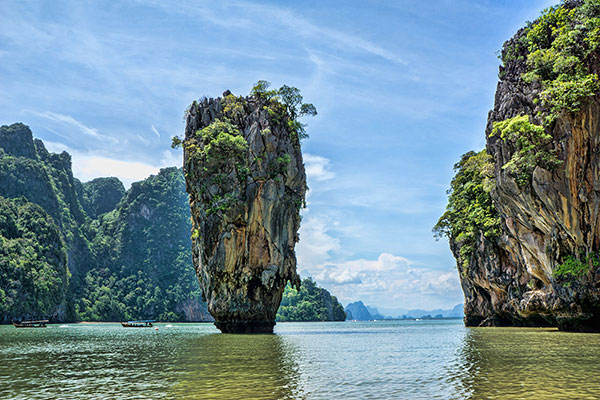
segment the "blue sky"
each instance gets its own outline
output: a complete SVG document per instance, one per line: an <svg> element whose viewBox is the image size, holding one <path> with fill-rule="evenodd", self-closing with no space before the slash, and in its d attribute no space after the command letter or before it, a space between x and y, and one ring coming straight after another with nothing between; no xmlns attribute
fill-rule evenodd
<svg viewBox="0 0 600 400"><path fill-rule="evenodd" d="M310 190L297 249L300 273L314 278L345 303L358 300L384 308L447 308L463 301L455 265L446 240L435 241L430 230L444 210L453 163L467 150L483 148L487 112L493 105L499 62L496 55L504 40L554 2L538 0L334 1L196 1L120 1L2 1L0 17L0 125L24 121L52 152L66 150L72 154L75 175L84 181L99 176L118 176L128 185L166 166L182 164L180 154L170 149L170 137L184 132L183 112L194 99L219 96L226 88L237 94L247 94L256 80L269 80L276 88L285 83L300 88L307 102L315 104L319 116L305 120L310 138L303 143Z"/></svg>

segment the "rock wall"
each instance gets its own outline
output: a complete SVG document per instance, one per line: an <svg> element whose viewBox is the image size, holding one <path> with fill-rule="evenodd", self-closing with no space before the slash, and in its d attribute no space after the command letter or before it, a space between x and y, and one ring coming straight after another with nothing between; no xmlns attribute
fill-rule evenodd
<svg viewBox="0 0 600 400"><path fill-rule="evenodd" d="M294 248L297 241L300 221L299 210L303 203L306 189L306 179L298 137L290 126L290 118L282 104L259 96L236 97L225 91L222 98L210 99L194 102L187 113L184 146L184 169L192 216L193 261L208 308L215 319L215 324L221 331L245 333L272 332L278 307L287 281L299 286Z"/></svg>
<svg viewBox="0 0 600 400"><path fill-rule="evenodd" d="M577 112L562 110L556 120L544 129L553 137L547 148L555 152L562 163L556 168L548 169L539 164L535 167L527 184L519 185L512 174L504 167L517 150L515 143L493 133L495 122L521 115L528 115L533 123L542 125L542 118L548 111L538 99L542 88L538 82L526 82L522 76L528 69L525 49L521 49L522 54L516 54L501 68L494 108L489 114L486 132L488 153L494 158L495 186L490 193L502 220L502 235L496 240L489 240L480 234L477 248L461 280L466 299L465 308L465 321L468 326L486 325L490 326L505 325L529 326L552 325L567 330L594 331L600 330L600 266L593 258L600 248L600 105L598 95L585 97ZM554 271L569 257L577 258L590 265L586 273L576 277L558 276ZM526 33L522 29L504 47L504 51L517 48ZM459 260L460 243L451 239L451 249ZM568 8L579 6L583 2L568 2ZM597 64L591 63L592 71L598 71Z"/></svg>

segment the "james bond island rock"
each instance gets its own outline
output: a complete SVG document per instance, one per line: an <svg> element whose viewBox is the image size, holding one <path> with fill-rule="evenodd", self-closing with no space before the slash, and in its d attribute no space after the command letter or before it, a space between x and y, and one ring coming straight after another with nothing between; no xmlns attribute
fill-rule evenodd
<svg viewBox="0 0 600 400"><path fill-rule="evenodd" d="M277 91L268 91L268 82L259 82L248 97L237 97L226 91L221 98L201 100L192 104L186 114L185 138L182 143L184 150L184 169L192 216L192 253L197 275L210 312L216 320L215 324L222 332L241 333L267 333L272 332L283 291L288 281L297 287L300 283L296 270L295 244L298 240L300 220L299 212L304 203L307 186L299 140L305 135L303 127L296 119L303 115L317 113L312 105L300 103L302 99L297 89L285 86Z"/></svg>
<svg viewBox="0 0 600 400"><path fill-rule="evenodd" d="M487 146L485 151L467 153L455 167L457 173L452 182L447 210L434 229L438 235L447 235L457 261L465 297L465 324L471 326L545 326L557 326L562 330L600 331L600 113L599 83L600 57L600 3L596 0L584 1L567 1L545 11L539 19L522 29L504 45L494 108L489 114L486 132Z"/></svg>

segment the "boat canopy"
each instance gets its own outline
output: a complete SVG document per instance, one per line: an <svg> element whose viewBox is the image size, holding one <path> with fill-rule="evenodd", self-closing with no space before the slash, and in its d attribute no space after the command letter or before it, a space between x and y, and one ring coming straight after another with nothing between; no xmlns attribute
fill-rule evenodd
<svg viewBox="0 0 600 400"><path fill-rule="evenodd" d="M154 320L135 320L131 321L126 322L128 323L152 323L156 321Z"/></svg>
<svg viewBox="0 0 600 400"><path fill-rule="evenodd" d="M48 320L24 320L20 321L15 321L15 322L23 324L40 323L47 323L50 321Z"/></svg>

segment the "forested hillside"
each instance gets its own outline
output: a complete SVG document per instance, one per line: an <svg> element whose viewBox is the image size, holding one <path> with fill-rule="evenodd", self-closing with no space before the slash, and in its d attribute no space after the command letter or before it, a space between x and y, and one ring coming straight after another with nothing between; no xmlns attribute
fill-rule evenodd
<svg viewBox="0 0 600 400"><path fill-rule="evenodd" d="M14 319L49 318L55 321L111 321L142 318L173 321L201 321L212 320L203 301L191 259L190 212L182 169L173 167L162 169L158 174L136 183L127 191L116 177L99 178L83 183L73 177L70 154L54 154L47 151L42 141L34 138L30 129L22 123L0 127L0 322L9 322ZM342 320L343 307L324 289L318 288L313 281L305 280L301 290L286 288L279 316L280 320Z"/></svg>
<svg viewBox="0 0 600 400"><path fill-rule="evenodd" d="M327 290L319 287L312 279L308 278L303 280L299 291L288 284L285 289L277 315L277 321L343 321L347 318L343 307L338 301L336 297L331 295Z"/></svg>
<svg viewBox="0 0 600 400"><path fill-rule="evenodd" d="M191 262L190 213L181 169L170 167L140 182L133 183L115 210L102 215L90 224L89 229L92 238L91 247L96 267L86 274L84 292L76 308L82 318L88 320L118 320L136 318L152 318L169 321L184 320L190 321L209 320L210 316L201 300L201 295Z"/></svg>
<svg viewBox="0 0 600 400"><path fill-rule="evenodd" d="M134 318L148 318L170 320L205 320L210 318L203 303L191 263L190 214L181 170L176 168L164 169L157 175L133 184L127 193L118 178L99 178L83 184L73 177L69 153L54 154L47 151L42 141L33 138L31 130L21 123L0 127L0 196L4 197L0 206L0 233L2 237L0 265L0 313L4 322L22 318L52 318L58 320L116 320Z"/></svg>
<svg viewBox="0 0 600 400"><path fill-rule="evenodd" d="M10 200L0 197L0 322L7 322L16 316L32 318L42 315L63 318L66 310L66 294L68 276L66 247L59 230L52 217L40 207L21 198Z"/></svg>

